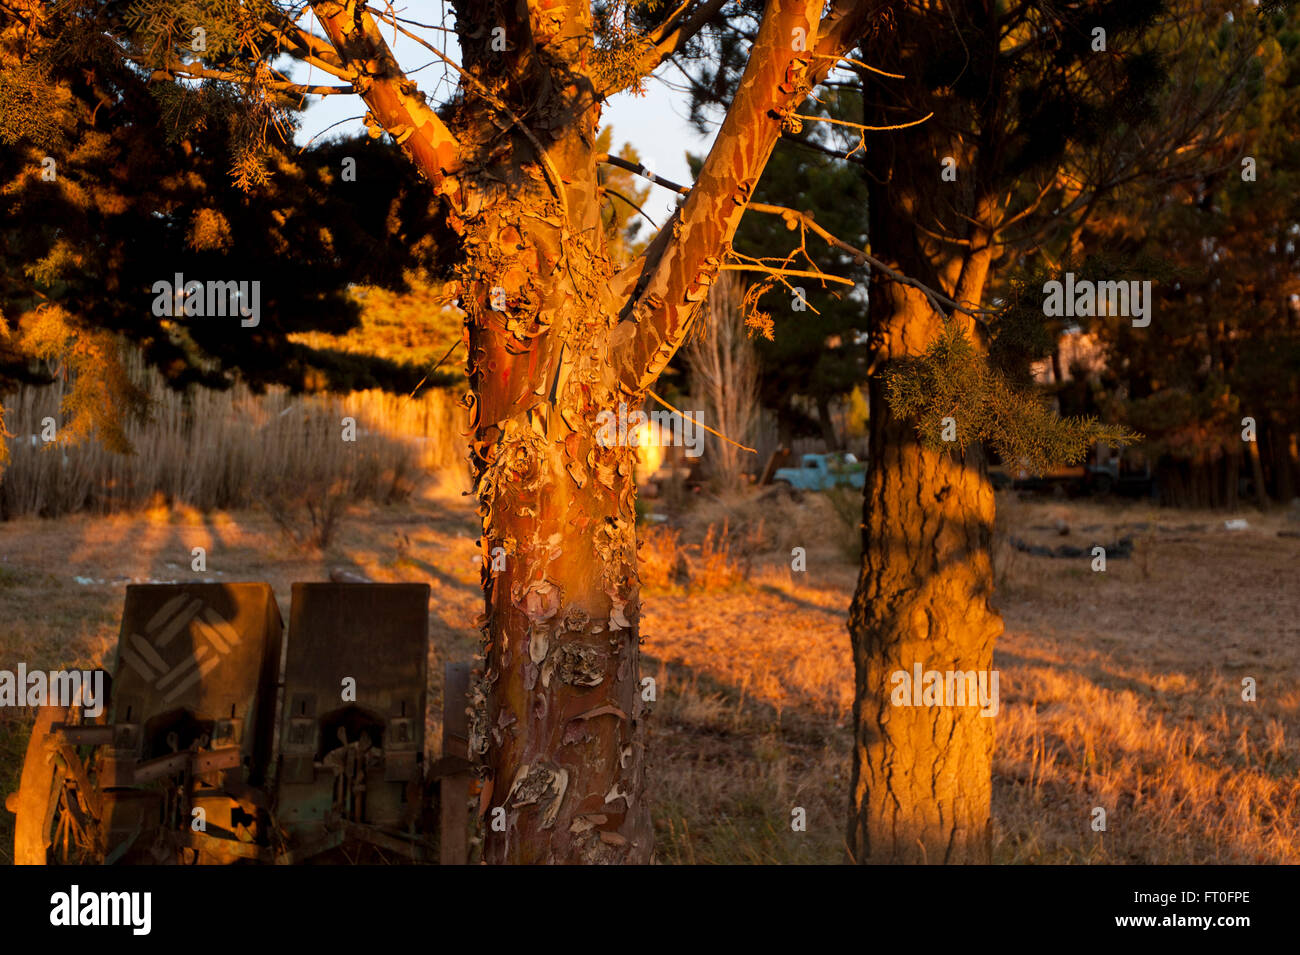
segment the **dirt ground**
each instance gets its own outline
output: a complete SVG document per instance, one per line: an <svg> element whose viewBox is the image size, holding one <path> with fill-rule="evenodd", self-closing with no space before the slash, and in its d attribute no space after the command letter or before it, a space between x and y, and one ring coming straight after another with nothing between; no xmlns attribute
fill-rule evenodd
<svg viewBox="0 0 1300 955"><path fill-rule="evenodd" d="M1002 697L995 768L995 860L1004 863L1300 863L1300 539L1277 534L1300 529L1284 512L1224 514L1160 511L1147 506L1019 500L999 495L998 604L1007 628L995 655ZM845 618L855 582L853 508L824 495L760 497L753 494L705 500L646 533L647 591L642 625L646 673L655 677L659 698L649 721L658 860L667 863L842 862L850 769L852 668ZM286 616L292 582L327 579L331 569L345 569L381 581L425 581L431 586L430 712L440 712L442 663L470 658L478 645L473 623L480 610L476 517L462 487L449 479L405 505L353 509L325 553L301 549L262 511L206 514L160 507L134 515L0 523L0 669L102 665L111 661L126 582L195 578L269 581ZM26 742L29 713L0 709L0 792L14 788ZM1090 557L1043 557L1012 546L1090 548L1129 536L1134 552L1093 573ZM12 816L0 811L0 862L12 857ZM194 546L207 548L207 574L190 572ZM807 571L791 571L790 551L805 546ZM1092 831L1093 808L1107 809L1107 831ZM807 831L790 830L794 808L806 810ZM1245 676L1257 683L1257 701L1241 700ZM1241 516L1250 526L1229 531L1223 521Z"/></svg>

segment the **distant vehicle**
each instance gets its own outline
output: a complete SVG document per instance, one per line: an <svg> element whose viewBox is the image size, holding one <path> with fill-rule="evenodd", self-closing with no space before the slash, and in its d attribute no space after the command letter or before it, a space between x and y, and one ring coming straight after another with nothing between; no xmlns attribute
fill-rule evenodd
<svg viewBox="0 0 1300 955"><path fill-rule="evenodd" d="M1155 497L1158 493L1157 485L1149 464L1143 461L1134 461L1116 456L1100 464L1088 464L1083 485L1085 492L1101 496L1114 494L1129 497Z"/></svg>
<svg viewBox="0 0 1300 955"><path fill-rule="evenodd" d="M802 454L800 467L778 468L773 475L773 483L798 490L813 491L825 490L838 486L865 487L865 466L851 453L836 453L831 454Z"/></svg>
<svg viewBox="0 0 1300 955"><path fill-rule="evenodd" d="M1049 493L1056 497L1075 496L1084 491L1087 478L1087 469L1081 466L1052 468L1042 474L1035 474L1024 468L1017 469L1010 483L1011 487L1016 490L1038 493Z"/></svg>
<svg viewBox="0 0 1300 955"><path fill-rule="evenodd" d="M1023 467L1014 470L1001 463L989 466L989 478L995 489L1011 488L1020 491L1051 494L1058 497L1089 495L1104 497L1112 494L1130 497L1156 496L1156 483L1149 464L1139 458L1112 454L1098 461L1095 453L1086 465L1053 468L1041 475L1032 473Z"/></svg>

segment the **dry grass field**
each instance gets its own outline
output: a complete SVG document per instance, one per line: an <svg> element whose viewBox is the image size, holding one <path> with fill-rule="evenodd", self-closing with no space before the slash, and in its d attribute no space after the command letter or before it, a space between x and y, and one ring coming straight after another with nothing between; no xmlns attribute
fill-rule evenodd
<svg viewBox="0 0 1300 955"><path fill-rule="evenodd" d="M1002 863L1300 863L1300 538L1278 536L1286 517L1248 513L1249 529L1227 531L1223 515L1160 511L1145 506L1023 502L1003 493L997 546L998 602L1007 627L994 659L1002 679L995 768L995 860ZM811 494L800 500L753 494L699 501L683 517L647 530L642 552L647 587L643 623L645 670L657 680L659 698L650 718L652 785L661 863L835 863L841 861L850 767L852 671L844 619L855 581L853 500ZM128 581L190 579L190 548L207 547L210 580L269 580L286 614L292 581L326 579L331 568L345 568L381 581L425 581L431 585L431 701L440 704L442 661L468 658L477 647L472 622L479 611L476 518L457 478L447 478L403 503L356 505L344 513L325 552L302 546L262 509L204 513L162 505L137 513L0 522L0 668L104 664L115 644L124 586ZM1037 557L1010 547L1009 540L1088 547L1127 534L1135 539L1135 553L1094 574L1089 560ZM25 744L26 714L0 710L0 791L13 788ZM0 812L0 861L10 858L12 817ZM1249 675L1258 683L1258 701L1242 702L1240 683ZM790 549L807 548L807 572L790 570ZM807 832L791 832L792 808L807 810ZM1092 809L1107 809L1107 832L1091 831Z"/></svg>

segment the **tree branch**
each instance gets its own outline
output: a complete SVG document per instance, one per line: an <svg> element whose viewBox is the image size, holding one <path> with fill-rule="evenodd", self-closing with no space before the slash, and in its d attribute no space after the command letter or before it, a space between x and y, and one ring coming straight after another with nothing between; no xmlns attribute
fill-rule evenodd
<svg viewBox="0 0 1300 955"><path fill-rule="evenodd" d="M867 264L889 276L893 281L915 288L925 294L936 311L942 315L946 314L940 304L972 316L981 321L987 321L986 315L993 314L996 310L971 307L959 304L947 296L889 266L865 250L856 247L834 235L816 223L809 214L778 205L750 202L744 208L757 212L778 215L811 231L828 243L853 257L855 264ZM636 163L616 156L600 155L597 160L629 171L683 195L689 195L690 188L656 176ZM845 279L820 273L798 273L782 270L759 269L774 274L797 274L845 284L854 284ZM948 243L970 246L970 241L935 236ZM736 269L739 267L723 265L722 269Z"/></svg>
<svg viewBox="0 0 1300 955"><path fill-rule="evenodd" d="M337 63L338 55L326 41L291 23L286 21L280 24L264 21L260 25L284 46L288 47L287 51L294 57L341 79L352 81L356 74Z"/></svg>
<svg viewBox="0 0 1300 955"><path fill-rule="evenodd" d="M611 154L599 154L595 157L597 162L618 167L637 175L651 182L683 195L689 194L690 189L665 178L658 176L640 164Z"/></svg>
<svg viewBox="0 0 1300 955"><path fill-rule="evenodd" d="M789 114L827 73L835 61L819 59L804 51L811 49L824 56L839 56L855 41L867 15L858 8L873 6L840 0L830 24L846 47L828 49L824 38L818 39L821 0L769 0L737 92L696 182L685 201L647 249L639 281L610 337L610 362L618 386L628 394L639 395L649 387L684 340L699 305L723 263L741 217L783 127L782 114Z"/></svg>
<svg viewBox="0 0 1300 955"><path fill-rule="evenodd" d="M813 52L818 60L831 60L819 69L819 79L824 77L840 60L862 40L870 23L880 11L888 6L888 0L835 0L832 8L819 29L819 40Z"/></svg>
<svg viewBox="0 0 1300 955"><path fill-rule="evenodd" d="M453 207L459 211L465 209L466 197L454 175L462 166L460 144L426 101L414 82L405 76L380 32L372 15L360 4L343 4L335 0L310 0L313 11L344 66L356 71L355 91L361 95L373 115L433 183L436 192L447 195Z"/></svg>
<svg viewBox="0 0 1300 955"><path fill-rule="evenodd" d="M394 17L381 14L374 14L379 18L391 23L395 29L434 53L440 60L457 72L463 82L469 84L472 90L494 108L508 117L521 131L535 149L546 175L567 219L567 205L560 176L541 142L516 114L499 99L491 94L477 79L439 49L421 37L401 26Z"/></svg>
<svg viewBox="0 0 1300 955"><path fill-rule="evenodd" d="M745 209L763 213L778 215L811 231L833 246L853 256L856 264L867 264L884 273L899 284L914 288L924 293L937 314L948 317L941 304L955 311L961 312L983 322L988 322L987 316L997 312L993 309L987 309L960 303L893 268L863 249L859 249L837 237L816 223L807 213L777 205L750 202Z"/></svg>
<svg viewBox="0 0 1300 955"><path fill-rule="evenodd" d="M350 86L312 85L295 83L283 80L262 80L248 74L209 69L192 62L188 62L171 66L168 70L160 71L144 58L124 54L125 59L157 72L188 79L206 79L248 85L256 84L275 91L305 95L328 95L351 94L356 91Z"/></svg>

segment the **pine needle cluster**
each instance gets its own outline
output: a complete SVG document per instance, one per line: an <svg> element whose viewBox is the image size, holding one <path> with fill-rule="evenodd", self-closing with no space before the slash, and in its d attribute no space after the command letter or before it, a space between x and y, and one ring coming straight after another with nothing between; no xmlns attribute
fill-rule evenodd
<svg viewBox="0 0 1300 955"><path fill-rule="evenodd" d="M1124 427L1103 424L1093 417L1059 417L1038 395L993 366L955 322L948 322L939 338L920 356L898 359L885 373L886 397L895 416L913 419L922 444L934 451L963 448L977 441L987 441L1005 461L1017 461L1029 471L1041 474L1054 465L1081 463L1094 443L1103 442L1116 446L1129 443L1138 437Z"/></svg>
<svg viewBox="0 0 1300 955"><path fill-rule="evenodd" d="M89 328L74 321L58 306L39 309L34 320L26 323L20 347L31 358L49 363L57 374L64 374L71 384L60 409L63 422L58 438L59 443L76 443L95 436L110 451L131 454L132 448L126 436L126 422L144 419L149 413L149 397L131 378L122 359L121 344L117 337L104 329Z"/></svg>

